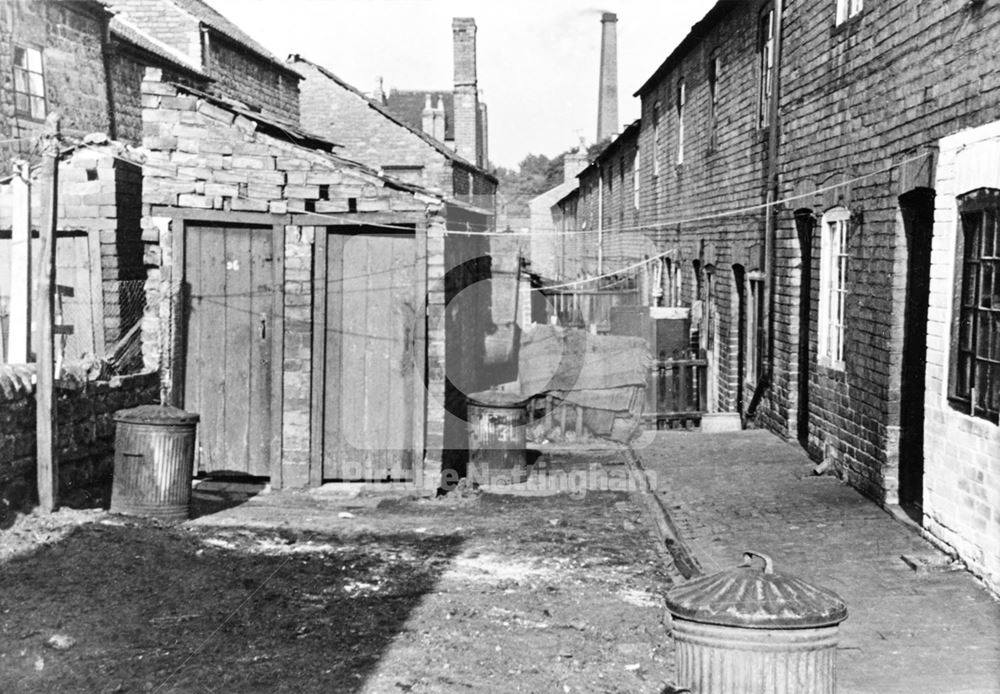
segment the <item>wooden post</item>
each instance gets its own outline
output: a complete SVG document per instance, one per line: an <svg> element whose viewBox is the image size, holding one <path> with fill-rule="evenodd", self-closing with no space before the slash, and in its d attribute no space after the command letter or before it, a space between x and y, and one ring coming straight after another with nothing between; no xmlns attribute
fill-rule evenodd
<svg viewBox="0 0 1000 694"><path fill-rule="evenodd" d="M14 176L11 182L13 199L10 268L11 287L10 296L8 353L7 358L8 363L28 363L31 358L30 346L31 340L31 303L32 299L30 170L27 163L23 161L15 161L14 166Z"/></svg>
<svg viewBox="0 0 1000 694"><path fill-rule="evenodd" d="M41 246L38 291L38 347L36 403L37 481L40 508L45 513L55 509L58 486L57 431L54 391L54 357L53 324L55 284L55 250L57 219L59 136L59 115L53 112L47 119L45 131L41 141L42 224L40 228Z"/></svg>

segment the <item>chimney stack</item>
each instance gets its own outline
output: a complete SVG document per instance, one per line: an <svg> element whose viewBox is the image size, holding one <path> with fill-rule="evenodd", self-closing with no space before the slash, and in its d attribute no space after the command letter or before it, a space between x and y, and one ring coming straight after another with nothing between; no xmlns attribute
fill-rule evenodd
<svg viewBox="0 0 1000 694"><path fill-rule="evenodd" d="M474 18L453 18L454 64L454 146L457 154L473 164L482 166L479 122L480 116L476 70L476 26Z"/></svg>
<svg viewBox="0 0 1000 694"><path fill-rule="evenodd" d="M564 164L563 183L573 182L578 174L587 166L588 162L584 149L581 146L580 150L569 152L564 155Z"/></svg>
<svg viewBox="0 0 1000 694"><path fill-rule="evenodd" d="M617 17L615 13L603 12L601 20L602 28L599 85L597 137L597 143L616 136L618 130L618 97L617 74L617 37L616 33Z"/></svg>

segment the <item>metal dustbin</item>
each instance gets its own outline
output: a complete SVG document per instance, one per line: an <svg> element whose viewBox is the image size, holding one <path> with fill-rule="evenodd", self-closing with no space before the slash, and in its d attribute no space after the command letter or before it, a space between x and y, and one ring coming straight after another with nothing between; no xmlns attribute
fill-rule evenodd
<svg viewBox="0 0 1000 694"><path fill-rule="evenodd" d="M485 391L469 395L468 404L469 460L468 478L471 482L482 484L514 484L523 482L527 479L526 456L526 398L520 394L497 391Z"/></svg>
<svg viewBox="0 0 1000 694"><path fill-rule="evenodd" d="M173 407L148 405L115 412L116 432L112 494L110 510L115 513L149 517L170 521L186 520L189 514L196 428L199 416Z"/></svg>
<svg viewBox="0 0 1000 694"><path fill-rule="evenodd" d="M836 691L835 664L839 625L847 616L846 606L836 594L794 577L774 572L771 557L748 551L738 567L694 580L669 592L665 600L673 620L678 688L687 688L694 694L832 694ZM763 559L763 569L753 566L753 557Z"/></svg>

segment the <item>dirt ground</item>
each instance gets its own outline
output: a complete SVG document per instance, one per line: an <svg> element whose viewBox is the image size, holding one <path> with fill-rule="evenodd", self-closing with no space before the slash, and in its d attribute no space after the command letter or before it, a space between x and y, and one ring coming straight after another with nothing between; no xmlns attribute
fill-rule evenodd
<svg viewBox="0 0 1000 694"><path fill-rule="evenodd" d="M662 692L670 681L672 649L665 626L662 596L675 578L669 558L660 553L637 503L623 492L526 496L467 492L438 499L393 496L348 498L324 493L284 492L260 495L240 506L173 527L88 510L23 517L0 537L0 692Z"/></svg>

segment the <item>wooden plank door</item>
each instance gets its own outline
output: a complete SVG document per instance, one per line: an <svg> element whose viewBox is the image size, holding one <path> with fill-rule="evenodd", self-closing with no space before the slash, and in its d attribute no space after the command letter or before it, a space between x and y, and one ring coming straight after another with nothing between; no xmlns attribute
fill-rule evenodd
<svg viewBox="0 0 1000 694"><path fill-rule="evenodd" d="M185 231L184 266L188 310L184 350L184 409L202 415L198 430L197 469L204 472L229 472L265 476L270 474L272 311L274 288L271 228L253 228L222 226L188 226Z"/></svg>
<svg viewBox="0 0 1000 694"><path fill-rule="evenodd" d="M415 379L422 371L415 352L418 306L415 288L417 247L413 234L329 234L326 240L326 272L323 416L323 477L327 479L395 479L408 476L412 468L415 418L424 416L415 396Z"/></svg>

